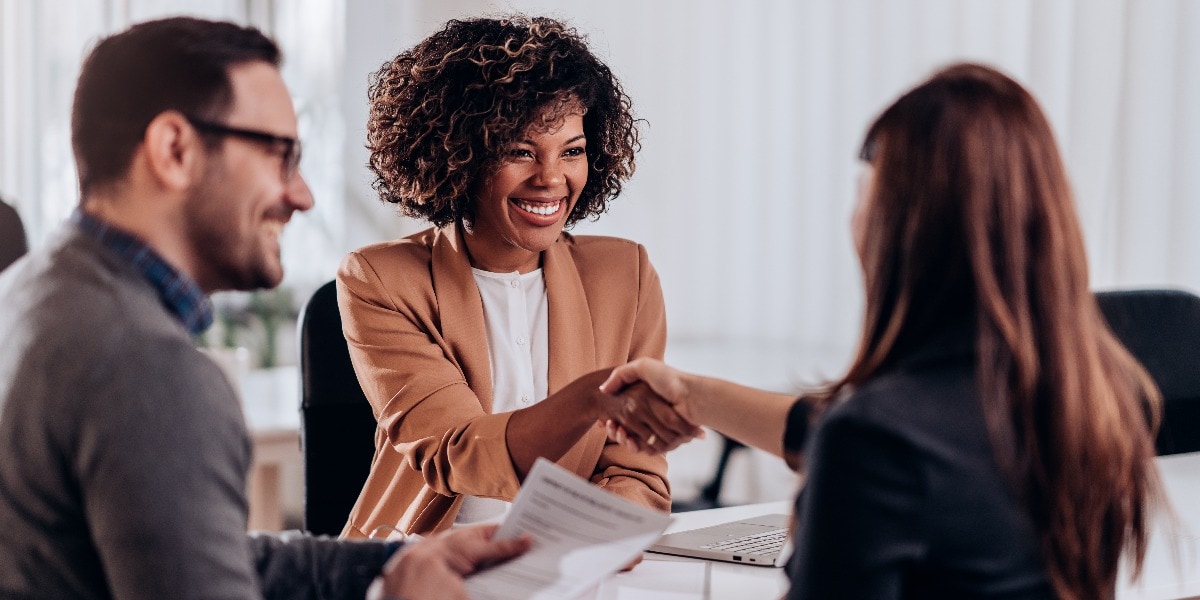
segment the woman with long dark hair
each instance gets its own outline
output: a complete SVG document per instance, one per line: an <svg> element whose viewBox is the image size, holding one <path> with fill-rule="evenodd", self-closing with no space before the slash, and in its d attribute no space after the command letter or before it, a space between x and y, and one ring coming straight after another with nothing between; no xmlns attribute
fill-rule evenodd
<svg viewBox="0 0 1200 600"><path fill-rule="evenodd" d="M1147 374L1110 332L1089 288L1085 250L1066 174L1048 122L1032 96L1015 81L990 67L960 63L940 71L887 108L869 129L861 150L864 167L852 229L863 272L866 310L857 352L846 374L831 385L797 399L678 371L646 359L616 369L604 387L614 392L632 381L645 381L684 417L780 455L806 471L806 485L797 501L791 598L856 597L1111 598L1122 554L1131 558L1137 574L1147 546L1149 512L1160 497L1151 432L1157 420L1159 394ZM636 447L640 441L615 425L609 432ZM664 429L659 444L679 443Z"/></svg>

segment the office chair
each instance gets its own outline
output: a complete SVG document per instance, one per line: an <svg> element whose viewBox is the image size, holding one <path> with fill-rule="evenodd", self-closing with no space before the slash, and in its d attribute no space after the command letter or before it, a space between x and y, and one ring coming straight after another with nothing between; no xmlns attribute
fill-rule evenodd
<svg viewBox="0 0 1200 600"><path fill-rule="evenodd" d="M1096 297L1101 310L1114 333L1147 370L1160 389L1163 397L1162 420L1155 444L1157 454L1164 455L1200 451L1200 297L1186 291L1149 289L1097 292Z"/></svg>
<svg viewBox="0 0 1200 600"><path fill-rule="evenodd" d="M721 447L713 474L707 483L700 488L698 496L692 500L672 498L671 512L685 512L715 508L719 508L725 506L720 499L724 479L731 456L736 452L746 448L744 444L715 431L709 431L710 435L715 435L721 443Z"/></svg>
<svg viewBox="0 0 1200 600"><path fill-rule="evenodd" d="M23 225L19 215L13 207L0 199L0 271L2 271L28 251L27 241Z"/></svg>
<svg viewBox="0 0 1200 600"><path fill-rule="evenodd" d="M374 435L376 424L372 409L361 389L352 366L342 329L334 282L330 281L320 287L301 310L299 328L302 401L301 443L304 461L304 528L314 534L339 535L346 523L350 512L367 478L374 453Z"/></svg>

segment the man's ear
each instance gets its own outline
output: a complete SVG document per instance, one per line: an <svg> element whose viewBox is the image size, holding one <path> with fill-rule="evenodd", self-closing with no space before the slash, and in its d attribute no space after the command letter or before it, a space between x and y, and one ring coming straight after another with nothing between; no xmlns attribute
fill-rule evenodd
<svg viewBox="0 0 1200 600"><path fill-rule="evenodd" d="M151 175L165 188L181 191L191 187L201 176L206 153L204 144L198 133L181 113L174 111L166 111L156 116L147 126L143 138L143 149L147 166Z"/></svg>

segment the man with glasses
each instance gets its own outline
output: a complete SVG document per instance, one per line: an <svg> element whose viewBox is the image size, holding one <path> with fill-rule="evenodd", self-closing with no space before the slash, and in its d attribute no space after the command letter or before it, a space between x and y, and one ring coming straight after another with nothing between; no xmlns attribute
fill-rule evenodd
<svg viewBox="0 0 1200 600"><path fill-rule="evenodd" d="M279 48L257 30L186 17L143 23L101 41L84 62L74 99L72 134L81 190L80 206L56 237L0 275L0 480L0 597L36 598L362 598L370 584L373 596L462 598L461 577L485 563L523 552L528 541L493 542L490 528L463 529L404 546L389 559L398 544L341 541L301 535L247 535L246 477L251 463L251 447L236 394L217 366L195 349L190 341L213 321L209 292L275 287L283 276L278 238L294 212L311 209L314 200L298 168L300 152L293 106L278 70Z"/></svg>

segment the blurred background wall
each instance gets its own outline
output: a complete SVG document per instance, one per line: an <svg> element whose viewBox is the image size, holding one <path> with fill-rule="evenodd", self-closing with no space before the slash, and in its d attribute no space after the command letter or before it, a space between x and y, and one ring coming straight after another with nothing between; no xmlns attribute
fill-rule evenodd
<svg viewBox="0 0 1200 600"><path fill-rule="evenodd" d="M957 60L979 60L1002 68L1031 88L1049 115L1074 180L1096 287L1169 286L1200 290L1200 106L1200 3L1183 0L738 0L565 0L560 2L459 0L0 0L0 193L20 210L36 248L78 202L69 144L69 103L80 60L98 37L142 19L180 13L226 18L258 26L278 38L286 52L285 76L296 98L305 146L303 169L317 197L317 209L294 220L285 237L287 289L300 303L315 286L333 277L338 260L353 247L423 229L380 204L370 186L363 143L368 75L381 64L452 17L520 11L558 16L577 26L619 75L645 123L637 173L608 215L575 231L625 236L644 243L663 280L673 347L772 348L773 356L826 356L829 362L794 375L799 379L832 375L854 341L862 297L848 233L859 137L877 111L936 67Z"/></svg>

